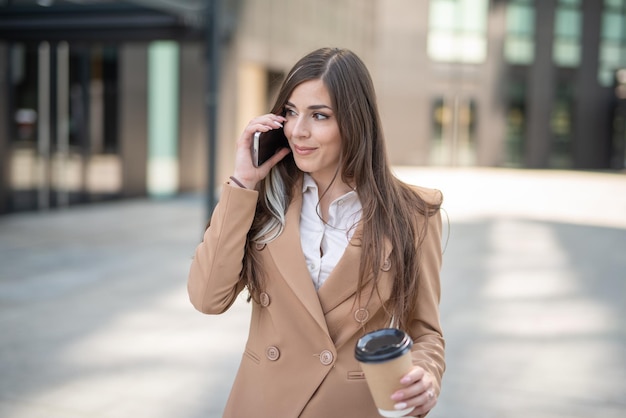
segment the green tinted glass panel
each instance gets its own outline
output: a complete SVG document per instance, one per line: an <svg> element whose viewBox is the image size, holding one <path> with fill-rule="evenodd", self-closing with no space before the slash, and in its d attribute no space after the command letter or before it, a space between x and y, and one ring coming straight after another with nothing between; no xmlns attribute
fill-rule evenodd
<svg viewBox="0 0 626 418"><path fill-rule="evenodd" d="M605 87L609 87L613 85L613 70L610 69L606 67L600 67L598 74L598 80L599 84Z"/></svg>
<svg viewBox="0 0 626 418"><path fill-rule="evenodd" d="M624 30L626 23L626 17L619 13L610 13L606 12L603 14L602 31L602 38L610 40L620 40L624 39Z"/></svg>
<svg viewBox="0 0 626 418"><path fill-rule="evenodd" d="M610 43L604 42L600 47L600 62L605 66L616 68L620 66L624 62L621 56L622 52L622 49L619 44L614 43Z"/></svg>
<svg viewBox="0 0 626 418"><path fill-rule="evenodd" d="M434 61L465 62L479 63L485 61L487 48L486 33L488 9L488 0L432 0L430 5L428 47L428 54Z"/></svg>
<svg viewBox="0 0 626 418"><path fill-rule="evenodd" d="M560 9L556 11L555 34L557 37L561 36L575 38L579 38L581 33L581 15L580 11L571 9Z"/></svg>
<svg viewBox="0 0 626 418"><path fill-rule="evenodd" d="M179 69L178 64L179 45L172 41L156 41L149 45L148 54L149 75L148 79L149 91L148 95L149 127L149 153L151 157L173 157L177 155L178 149L177 139L178 135L178 101L179 95L178 88L179 84L178 73Z"/></svg>
<svg viewBox="0 0 626 418"><path fill-rule="evenodd" d="M485 32L487 25L488 0L459 0L457 12L457 16L459 23L459 28L465 31L481 32Z"/></svg>
<svg viewBox="0 0 626 418"><path fill-rule="evenodd" d="M521 64L526 65L532 63L534 56L534 44L532 40L528 38L508 37L505 43L505 56L508 62L514 64Z"/></svg>
<svg viewBox="0 0 626 418"><path fill-rule="evenodd" d="M606 8L621 8L626 2L625 0L604 0L604 4Z"/></svg>
<svg viewBox="0 0 626 418"><path fill-rule="evenodd" d="M453 0L432 0L430 8L429 24L432 29L445 30L454 30L456 25L455 26L456 2Z"/></svg>
<svg viewBox="0 0 626 418"><path fill-rule="evenodd" d="M577 7L581 5L581 0L559 0L559 5L569 6L573 7Z"/></svg>
<svg viewBox="0 0 626 418"><path fill-rule="evenodd" d="M532 34L534 31L534 12L532 8L526 5L516 4L510 4L507 9L507 15L506 19L507 25L507 32L517 34Z"/></svg>
<svg viewBox="0 0 626 418"><path fill-rule="evenodd" d="M579 42L564 40L556 40L554 46L553 54L554 62L558 65L564 67L574 67L580 65L580 60L581 52Z"/></svg>

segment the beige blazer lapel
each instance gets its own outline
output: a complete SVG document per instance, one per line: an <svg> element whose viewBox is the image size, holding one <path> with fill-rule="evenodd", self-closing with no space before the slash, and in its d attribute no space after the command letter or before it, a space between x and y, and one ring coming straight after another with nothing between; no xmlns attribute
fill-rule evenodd
<svg viewBox="0 0 626 418"><path fill-rule="evenodd" d="M344 254L324 284L318 291L319 300L326 318L327 325L336 347L340 347L362 328L368 317L378 311L383 303L389 298L393 284L393 278L391 274L383 271L376 284L371 274L366 278L360 299L356 299L361 252L360 240L362 235L362 226L359 225L350 243L346 248ZM391 244L387 242L383 251L383 260L387 260L391 251Z"/></svg>
<svg viewBox="0 0 626 418"><path fill-rule="evenodd" d="M362 249L361 243L362 235L362 224L359 224L352 238L343 255L334 269L318 292L319 297L324 313L326 313L333 309L338 305L351 297L356 293ZM387 260L391 251L391 244L386 240L382 255L384 260ZM363 284L367 286L369 281L373 278L370 273Z"/></svg>
<svg viewBox="0 0 626 418"><path fill-rule="evenodd" d="M329 312L342 302L354 295L357 287L361 253L361 248L357 234L360 236L362 226L358 226L353 237L339 261L327 279L318 291L318 296L324 313Z"/></svg>
<svg viewBox="0 0 626 418"><path fill-rule="evenodd" d="M302 194L297 192L286 213L286 227L278 237L267 245L272 258L281 275L304 306L326 334L328 334L328 330L322 309L317 294L306 265L306 261L302 249L299 228L302 203Z"/></svg>

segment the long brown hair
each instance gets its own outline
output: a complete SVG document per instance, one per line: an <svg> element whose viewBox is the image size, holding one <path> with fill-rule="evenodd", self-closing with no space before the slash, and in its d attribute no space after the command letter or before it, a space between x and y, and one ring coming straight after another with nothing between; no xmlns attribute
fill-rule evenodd
<svg viewBox="0 0 626 418"><path fill-rule="evenodd" d="M320 79L328 90L341 135L341 165L339 174L345 183L355 185L363 210L361 220L363 224L361 244L362 250L358 288L357 292L358 298L365 281L370 274L377 280L384 260L382 252L386 239L391 243L393 250L390 255L396 278L387 308L399 327L405 328L418 291L419 264L419 249L428 225L427 218L438 211L441 202L434 205L429 204L409 186L398 179L392 174L387 156L384 138L373 85L369 72L359 57L348 49L323 48L312 52L297 62L284 80L272 110L276 114L283 114L285 105L296 87L306 81ZM262 268L253 248L253 239L271 219L276 219L272 202L278 199L282 202L280 210L286 210L296 191L294 185L302 177L290 153L272 171L271 175L259 184L261 195L257 204L256 213L248 238L242 278L246 283L252 298L256 300L263 287ZM422 214L422 221L416 222L416 213ZM269 200L268 195L278 195Z"/></svg>

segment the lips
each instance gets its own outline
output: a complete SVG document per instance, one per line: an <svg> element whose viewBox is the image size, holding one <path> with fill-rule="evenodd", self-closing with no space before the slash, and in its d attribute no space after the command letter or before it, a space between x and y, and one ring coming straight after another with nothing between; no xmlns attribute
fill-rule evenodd
<svg viewBox="0 0 626 418"><path fill-rule="evenodd" d="M296 154L301 155L308 155L314 152L317 148L313 147L307 147L294 145L293 148Z"/></svg>

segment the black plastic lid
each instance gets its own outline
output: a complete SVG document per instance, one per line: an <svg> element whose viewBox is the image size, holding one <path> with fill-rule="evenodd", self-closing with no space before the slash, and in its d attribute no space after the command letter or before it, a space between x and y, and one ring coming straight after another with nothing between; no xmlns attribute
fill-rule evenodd
<svg viewBox="0 0 626 418"><path fill-rule="evenodd" d="M368 333L359 339L355 347L355 358L359 361L365 363L375 363L384 362L401 356L409 351L413 344L411 338L402 330L394 328L384 328Z"/></svg>

